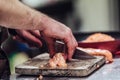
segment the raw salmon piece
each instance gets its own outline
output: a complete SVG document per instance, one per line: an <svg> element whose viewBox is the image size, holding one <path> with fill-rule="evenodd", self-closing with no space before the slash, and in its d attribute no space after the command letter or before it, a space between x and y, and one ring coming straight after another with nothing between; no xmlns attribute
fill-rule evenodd
<svg viewBox="0 0 120 80"><path fill-rule="evenodd" d="M108 50L99 49L87 48L80 48L79 46L79 49L88 53L92 55L99 56L105 56L107 64L108 63L109 63L113 62L113 58L112 53Z"/></svg>
<svg viewBox="0 0 120 80"><path fill-rule="evenodd" d="M101 33L96 33L91 35L89 37L83 41L84 42L97 42L110 41L114 41L116 39L114 38L109 35Z"/></svg>
<svg viewBox="0 0 120 80"><path fill-rule="evenodd" d="M66 61L64 57L64 53L57 53L53 56L54 57L50 59L49 62L49 66L53 68L60 67L67 67L67 65Z"/></svg>
<svg viewBox="0 0 120 80"><path fill-rule="evenodd" d="M101 56L105 56L106 60L106 62L110 63L113 62L113 58L112 53L108 50L99 49L89 48L79 48L86 52L92 55ZM95 33L91 35L89 37L83 41L84 42L100 42L109 41L113 41L116 39L111 36L106 34L100 33Z"/></svg>

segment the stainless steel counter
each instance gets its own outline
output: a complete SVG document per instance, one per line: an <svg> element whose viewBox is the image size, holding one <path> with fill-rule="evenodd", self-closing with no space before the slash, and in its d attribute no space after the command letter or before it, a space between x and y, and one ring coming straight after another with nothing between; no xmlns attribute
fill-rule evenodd
<svg viewBox="0 0 120 80"><path fill-rule="evenodd" d="M109 64L106 64L104 65L99 69L90 75L86 77L78 78L80 77L75 78L77 77L43 77L43 80L120 80L120 58L115 58L113 63ZM10 80L36 80L37 76L27 76L15 74L10 76Z"/></svg>

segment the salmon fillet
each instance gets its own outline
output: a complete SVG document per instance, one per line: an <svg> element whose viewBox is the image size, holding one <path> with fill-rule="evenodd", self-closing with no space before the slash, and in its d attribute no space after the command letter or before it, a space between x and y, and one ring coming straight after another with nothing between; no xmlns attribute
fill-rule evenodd
<svg viewBox="0 0 120 80"><path fill-rule="evenodd" d="M88 48L82 48L78 47L79 49L88 53L89 54L96 56L104 56L106 59L106 63L110 63L113 62L113 58L112 53L108 50L100 49Z"/></svg>
<svg viewBox="0 0 120 80"><path fill-rule="evenodd" d="M108 63L109 63L113 62L113 58L112 53L108 50L99 49L89 48L79 48L82 50L92 55L101 56L105 56L107 64ZM116 39L111 36L106 34L100 33L95 33L91 35L87 37L88 38L83 41L84 42L98 42L109 41L113 41Z"/></svg>

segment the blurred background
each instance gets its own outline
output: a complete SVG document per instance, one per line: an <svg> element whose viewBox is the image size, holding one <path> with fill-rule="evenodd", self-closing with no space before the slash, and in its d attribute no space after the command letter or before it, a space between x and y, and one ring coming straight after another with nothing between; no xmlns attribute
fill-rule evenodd
<svg viewBox="0 0 120 80"><path fill-rule="evenodd" d="M120 27L119 26L119 18L120 20L119 13L119 0L21 0L23 3L40 11L44 13L61 22L65 24L73 30L73 32L81 32L102 31L119 31Z"/></svg>
<svg viewBox="0 0 120 80"><path fill-rule="evenodd" d="M44 13L49 16L63 23L72 29L72 31L76 33L77 32L98 32L103 31L101 32L112 31L120 31L120 22L119 24L120 18L120 11L119 7L120 7L119 3L120 1L118 0L19 0L26 5L27 5L39 11ZM21 48L19 48L20 50L12 52L9 56L11 71L13 73L15 73L15 66L22 63L30 58L31 58L39 54L40 52L41 54L40 49L32 48L30 48L22 43L17 42L16 46L17 45L27 50L21 50ZM11 43L10 41L9 43ZM20 46L21 45L23 46Z"/></svg>

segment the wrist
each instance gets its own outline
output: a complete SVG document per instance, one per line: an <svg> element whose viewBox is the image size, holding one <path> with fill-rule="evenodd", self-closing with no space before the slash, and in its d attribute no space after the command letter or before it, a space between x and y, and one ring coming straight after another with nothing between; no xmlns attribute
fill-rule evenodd
<svg viewBox="0 0 120 80"><path fill-rule="evenodd" d="M33 20L32 21L34 29L39 29L37 30L43 31L45 28L46 27L42 24L46 23L44 21L44 17L45 15L37 11L35 11L35 14L33 16Z"/></svg>

